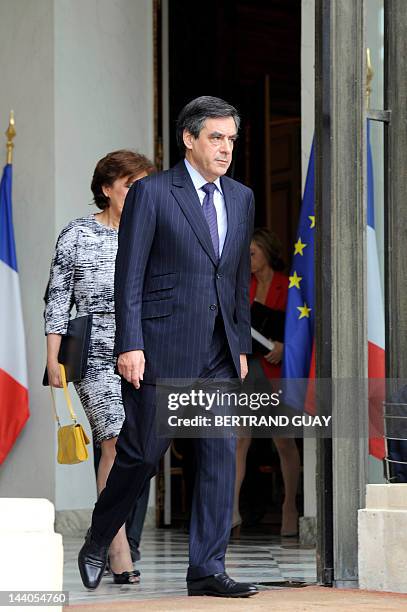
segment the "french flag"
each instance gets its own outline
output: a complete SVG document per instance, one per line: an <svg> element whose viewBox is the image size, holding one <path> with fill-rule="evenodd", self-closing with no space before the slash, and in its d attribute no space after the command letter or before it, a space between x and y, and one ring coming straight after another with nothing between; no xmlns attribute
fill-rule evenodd
<svg viewBox="0 0 407 612"><path fill-rule="evenodd" d="M1 294L0 303L0 464L4 461L29 417L29 406L26 353L19 280L12 217L12 164L7 164L4 169L0 185L0 290Z"/></svg>
<svg viewBox="0 0 407 612"><path fill-rule="evenodd" d="M373 164L370 137L370 123L368 120L367 131L367 293L368 315L368 365L369 387L369 453L379 459L383 459L385 455L385 449L383 435L383 402L385 395L385 330L383 301L380 278L379 263L375 228L374 207L374 181Z"/></svg>

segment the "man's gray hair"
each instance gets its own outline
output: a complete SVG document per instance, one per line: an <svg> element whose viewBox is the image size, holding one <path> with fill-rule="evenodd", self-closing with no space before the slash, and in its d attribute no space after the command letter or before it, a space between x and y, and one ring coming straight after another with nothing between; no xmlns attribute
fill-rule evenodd
<svg viewBox="0 0 407 612"><path fill-rule="evenodd" d="M186 129L194 138L198 138L201 130L205 122L208 118L215 118L232 117L236 125L236 131L238 131L240 124L240 117L236 108L219 98L210 96L201 96L189 102L181 111L178 117L176 125L176 137L178 146L181 153L185 153L185 146L183 140L183 133Z"/></svg>

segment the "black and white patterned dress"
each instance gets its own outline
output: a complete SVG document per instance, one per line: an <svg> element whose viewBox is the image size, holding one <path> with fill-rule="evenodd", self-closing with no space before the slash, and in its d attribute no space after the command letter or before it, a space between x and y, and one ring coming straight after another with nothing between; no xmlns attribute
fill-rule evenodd
<svg viewBox="0 0 407 612"><path fill-rule="evenodd" d="M45 333L66 334L72 306L76 307L76 317L93 313L93 320L89 352L88 367L84 378L79 382L74 384L90 424L95 444L119 435L124 419L124 412L121 395L120 377L114 373L115 359L113 355L115 328L114 305L114 275L115 261L118 244L118 231L101 223L92 215L71 221L60 233L51 266L48 296L45 312Z"/></svg>

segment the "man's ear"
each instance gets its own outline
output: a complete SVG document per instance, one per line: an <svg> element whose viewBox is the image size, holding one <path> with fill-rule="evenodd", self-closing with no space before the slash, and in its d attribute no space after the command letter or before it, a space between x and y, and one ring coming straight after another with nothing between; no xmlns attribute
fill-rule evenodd
<svg viewBox="0 0 407 612"><path fill-rule="evenodd" d="M193 136L189 131L185 129L183 132L183 141L186 148L186 149L191 150L192 148L192 141L194 137Z"/></svg>

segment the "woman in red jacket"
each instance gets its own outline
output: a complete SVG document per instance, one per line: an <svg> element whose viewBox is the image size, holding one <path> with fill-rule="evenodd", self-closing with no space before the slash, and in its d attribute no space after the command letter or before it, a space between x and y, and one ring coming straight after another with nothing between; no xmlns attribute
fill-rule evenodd
<svg viewBox="0 0 407 612"><path fill-rule="evenodd" d="M281 272L286 268L281 258L281 244L274 233L266 229L256 229L253 235L251 245L251 268L252 276L250 290L250 302L257 301L272 309L285 311L287 302L288 284L288 277ZM298 513L296 505L296 497L300 468L300 461L298 449L295 440L291 438L272 438L279 455L285 492L282 513L281 536L292 536L298 534ZM281 364L284 345L280 342L274 341L271 337L274 343L274 349L264 356L258 354L253 355L249 367L249 376L265 376L268 380L279 379L281 375ZM238 527L241 523L241 518L239 512L239 493L245 474L247 453L252 439L247 437L238 439L235 494L235 503L233 521L233 528Z"/></svg>

